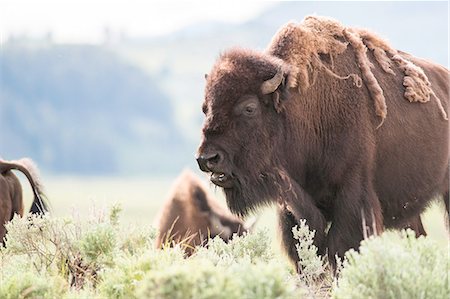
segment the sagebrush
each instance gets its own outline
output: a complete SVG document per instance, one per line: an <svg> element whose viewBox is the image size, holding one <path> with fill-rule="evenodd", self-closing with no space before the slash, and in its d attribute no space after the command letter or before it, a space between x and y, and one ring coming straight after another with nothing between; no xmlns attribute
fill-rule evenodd
<svg viewBox="0 0 450 299"><path fill-rule="evenodd" d="M187 259L180 245L162 250L154 248L155 229L149 227L123 226L119 220L120 207L115 206L107 213L101 212L84 221L72 217L66 218L32 216L16 217L7 225L8 232L5 248L0 249L0 298L197 298L328 298L332 296L339 298L443 298L448 295L447 277L449 269L448 257L444 248L439 247L427 238L416 239L412 233L387 233L363 242L360 252L349 252L343 266L339 280L334 279L326 260L316 255L317 250L312 243L314 235L303 220L293 230L293 235L299 242L297 249L300 258L299 275L284 257L272 251L267 231L259 230L241 237L236 236L226 244L220 237L209 240L207 247L200 247Z"/></svg>

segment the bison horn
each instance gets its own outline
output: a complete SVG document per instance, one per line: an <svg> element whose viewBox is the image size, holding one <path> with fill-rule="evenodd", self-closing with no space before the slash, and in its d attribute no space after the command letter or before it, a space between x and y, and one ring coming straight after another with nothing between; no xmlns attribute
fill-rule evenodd
<svg viewBox="0 0 450 299"><path fill-rule="evenodd" d="M272 78L267 80L263 82L261 86L261 90L262 94L269 94L274 92L282 82L284 78L284 76L283 71L279 70L278 71Z"/></svg>

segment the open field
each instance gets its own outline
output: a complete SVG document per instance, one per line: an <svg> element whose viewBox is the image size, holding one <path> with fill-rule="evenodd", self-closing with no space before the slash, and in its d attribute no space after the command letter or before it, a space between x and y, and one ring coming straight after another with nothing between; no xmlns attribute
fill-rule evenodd
<svg viewBox="0 0 450 299"><path fill-rule="evenodd" d="M54 216L73 216L82 218L89 217L94 210L100 210L119 202L123 209L121 219L123 224L151 225L170 189L174 177L158 178L142 177L136 178L112 177L44 177L43 180L50 200ZM424 214L422 218L428 235L443 245L448 245L448 236L444 222L444 207L439 203L431 206ZM275 235L276 225L276 217L273 208L268 207L262 210L256 227L266 227L273 238L274 247L278 247ZM31 191L26 181L22 181L24 188L25 205L26 209L31 205ZM222 192L210 186L211 190L220 200L224 200Z"/></svg>

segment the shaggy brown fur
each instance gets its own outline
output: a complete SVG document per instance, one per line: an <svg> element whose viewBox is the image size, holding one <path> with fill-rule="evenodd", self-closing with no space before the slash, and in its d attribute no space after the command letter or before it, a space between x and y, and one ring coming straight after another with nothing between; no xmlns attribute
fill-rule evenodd
<svg viewBox="0 0 450 299"><path fill-rule="evenodd" d="M277 33L265 53L240 49L229 50L220 56L207 78L203 108L206 118L197 160L201 169L212 173L211 181L224 189L228 205L233 213L244 215L262 205L278 202L283 245L292 260L297 260L291 229L301 218L305 218L310 228L315 230L315 243L322 255L327 251L332 263L336 254L342 256L349 248L357 248L364 236L381 232L385 228L398 228L411 227L419 234L425 234L420 219L420 214L434 196L443 194L448 201L449 124L446 118L449 101L449 71L443 67L392 49L386 42L367 31L345 27L335 21L317 17L307 17L302 24L288 24ZM423 100L412 100L424 96L441 99L441 110ZM269 81L279 83L271 92L263 94ZM275 80L281 72L283 80Z"/></svg>
<svg viewBox="0 0 450 299"><path fill-rule="evenodd" d="M372 71L374 65L367 57L367 47L372 51L376 61L385 72L394 75L391 67L392 61L396 62L405 75L403 84L406 88L404 95L411 102L426 102L430 100L430 96L434 95L443 116L447 120L447 115L439 98L433 93L428 79L421 68L415 65L402 56L386 42L367 30L347 28L334 20L316 16L309 16L300 24L290 23L283 27L274 37L267 52L281 58L289 64L295 67L293 72L290 87L297 87L301 90L309 88L310 84L311 69L314 77L316 72L324 67L319 58L320 55L329 55L332 62L335 56L344 52L349 44L353 47L362 76L374 102L375 113L382 118L381 126L387 114L386 102L382 89ZM343 79L354 78L355 74L337 76ZM289 47L290 44L301 44L303 47ZM334 74L329 68L327 73Z"/></svg>
<svg viewBox="0 0 450 299"><path fill-rule="evenodd" d="M436 95L431 87L431 84L423 70L408 59L406 59L407 54L403 52L400 52L390 47L388 43L366 30L359 29L357 31L365 43L373 52L375 58L385 72L394 74L391 68L392 61L394 61L404 73L405 77L404 78L403 85L406 87L404 97L411 102L420 102L424 103L429 101L431 96L435 97L439 109L444 119L448 120L448 117L440 99ZM391 60L388 58L387 53L391 56Z"/></svg>
<svg viewBox="0 0 450 299"><path fill-rule="evenodd" d="M157 248L178 243L185 249L188 255L192 254L195 246L205 244L209 237L220 236L223 240L228 241L234 233L240 235L247 230L243 222L234 216L213 197L208 191L201 180L190 171L185 170L178 178L174 184L171 192L164 204L156 221L156 225L159 231L156 241Z"/></svg>
<svg viewBox="0 0 450 299"><path fill-rule="evenodd" d="M10 161L0 160L0 239L2 243L6 232L4 224L11 220L16 213L22 217L24 213L23 209L22 188L18 179L10 170L17 170L23 173L27 178L32 188L34 196L34 200L30 209L30 213L42 214L48 211L42 184L37 173L37 169L31 160L26 158L16 161Z"/></svg>
<svg viewBox="0 0 450 299"><path fill-rule="evenodd" d="M381 117L383 122L386 117L387 113L387 109L384 95L382 90L377 80L371 70L374 67L367 57L367 49L359 35L354 33L349 30L344 30L344 35L350 43L355 51L356 59L357 61L366 85L373 100L374 100L375 110L376 114ZM387 66L383 63L383 70Z"/></svg>

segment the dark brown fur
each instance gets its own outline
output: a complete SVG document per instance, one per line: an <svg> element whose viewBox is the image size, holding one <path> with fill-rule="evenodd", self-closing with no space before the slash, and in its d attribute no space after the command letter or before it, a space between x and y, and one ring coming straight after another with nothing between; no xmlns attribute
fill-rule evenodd
<svg viewBox="0 0 450 299"><path fill-rule="evenodd" d="M17 214L23 217L24 211L22 193L22 187L17 177L13 174L11 170L17 170L23 173L27 178L32 188L34 195L34 199L30 211L31 213L42 214L49 210L48 209L44 197L45 197L42 186L37 175L35 167L30 159L23 159L16 161L6 161L0 159L0 243L3 243L3 239L6 234L6 229L4 225L13 218L14 214Z"/></svg>
<svg viewBox="0 0 450 299"><path fill-rule="evenodd" d="M228 179L218 185L223 187L231 211L242 216L262 205L276 202L280 203L279 215L284 248L293 261L297 260L291 230L300 218L305 218L310 228L316 231L315 244L323 255L327 250L332 264L335 254L342 256L349 248L358 248L363 236L380 233L385 228L414 228L418 234L425 234L419 216L434 196L443 195L448 202L449 124L447 119L449 99L449 71L439 65L399 52L394 52L423 69L431 84L432 97L440 98L444 112L435 102L421 103L408 100L403 83L406 71L395 63L391 63L389 73L386 65L380 65L371 50L361 54L347 41L344 33L326 35L348 46L334 51L325 47L334 43L321 43L316 53L312 52L314 39L306 48L309 52L303 53L304 40L277 35L266 53L234 48L221 55L207 78L203 110L206 115L201 144L198 151L198 161L202 170L218 174L224 173ZM262 94L261 85L280 71L284 72L284 79L273 93ZM340 28L333 22L327 32L333 33ZM320 36L323 31L315 32L309 38ZM370 68L361 68L361 61ZM247 115L249 106L254 114ZM327 233L327 223L332 223ZM378 60L385 56L378 53Z"/></svg>
<svg viewBox="0 0 450 299"><path fill-rule="evenodd" d="M175 182L170 193L163 206L156 222L159 231L156 241L156 246L160 248L166 245L171 246L177 242L184 248L188 255L192 254L196 245L204 245L210 237L220 236L223 240L228 241L235 233L239 235L246 231L245 224L240 220L234 216L211 195L208 191L201 180L189 171L184 171Z"/></svg>

